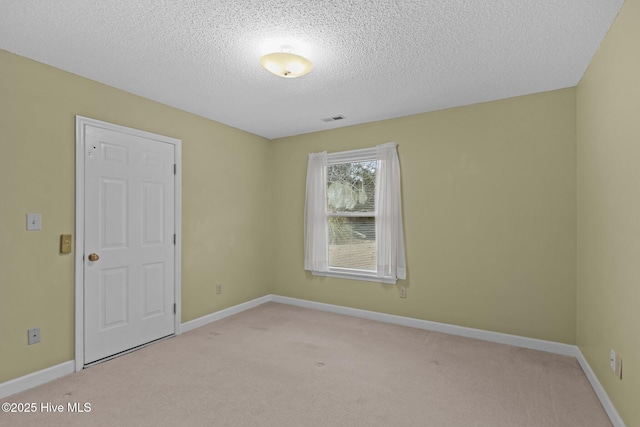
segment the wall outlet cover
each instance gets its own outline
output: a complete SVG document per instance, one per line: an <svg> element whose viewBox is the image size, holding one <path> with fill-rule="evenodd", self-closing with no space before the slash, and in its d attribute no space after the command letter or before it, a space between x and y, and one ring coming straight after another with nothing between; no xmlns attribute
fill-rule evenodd
<svg viewBox="0 0 640 427"><path fill-rule="evenodd" d="M28 329L28 345L30 345L35 344L40 342L40 328L31 328L33 329Z"/></svg>
<svg viewBox="0 0 640 427"><path fill-rule="evenodd" d="M611 349L610 352L610 367L612 371L615 371L616 359L616 353L614 349Z"/></svg>
<svg viewBox="0 0 640 427"><path fill-rule="evenodd" d="M407 291L405 286L398 286L398 291L400 299L401 298L406 298L407 295Z"/></svg>

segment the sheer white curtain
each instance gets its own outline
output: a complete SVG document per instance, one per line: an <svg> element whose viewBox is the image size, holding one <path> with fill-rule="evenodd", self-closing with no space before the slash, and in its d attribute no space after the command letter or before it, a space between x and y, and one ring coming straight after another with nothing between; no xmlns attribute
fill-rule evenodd
<svg viewBox="0 0 640 427"><path fill-rule="evenodd" d="M397 279L406 279L406 267L401 204L401 187L400 168L396 143L381 144L375 148L328 154L325 152L309 154L307 174L304 227L304 269L322 275L378 281L385 283L395 283ZM376 272L368 273L349 269L329 270L327 203L327 164L372 160L375 156L377 162L375 200L376 219L375 223L377 260L376 265Z"/></svg>
<svg viewBox="0 0 640 427"><path fill-rule="evenodd" d="M378 169L376 173L376 213L377 275L379 277L406 279L406 265L404 243L401 201L401 181L400 166L397 151L397 144L393 142L377 146Z"/></svg>
<svg viewBox="0 0 640 427"><path fill-rule="evenodd" d="M327 151L319 153L309 153L307 173L304 224L304 266L305 270L317 272L328 272L328 229L326 199L327 177Z"/></svg>

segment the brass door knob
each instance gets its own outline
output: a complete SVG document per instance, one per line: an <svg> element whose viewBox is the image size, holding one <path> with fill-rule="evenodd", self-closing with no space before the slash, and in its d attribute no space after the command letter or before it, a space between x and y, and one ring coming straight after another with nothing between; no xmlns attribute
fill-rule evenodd
<svg viewBox="0 0 640 427"><path fill-rule="evenodd" d="M95 261L99 260L99 255L95 253L91 253L88 257L88 260L91 261Z"/></svg>

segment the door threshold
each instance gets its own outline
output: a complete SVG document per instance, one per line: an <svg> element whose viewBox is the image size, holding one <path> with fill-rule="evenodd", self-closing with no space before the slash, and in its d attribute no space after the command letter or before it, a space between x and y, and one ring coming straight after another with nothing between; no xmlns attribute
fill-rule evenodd
<svg viewBox="0 0 640 427"><path fill-rule="evenodd" d="M83 369L85 369L93 366L113 359L121 356L135 351L151 345L171 338L175 336L175 334L170 334L172 335L165 336L149 342L114 354L83 365Z"/></svg>

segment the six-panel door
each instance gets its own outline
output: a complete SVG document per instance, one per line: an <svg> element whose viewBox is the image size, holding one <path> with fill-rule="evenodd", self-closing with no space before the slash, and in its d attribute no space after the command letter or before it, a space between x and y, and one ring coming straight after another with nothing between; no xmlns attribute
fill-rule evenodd
<svg viewBox="0 0 640 427"><path fill-rule="evenodd" d="M147 138L89 125L85 129L85 187L84 328L84 363L87 364L175 333L174 312L174 212L175 182L174 167L175 157L173 145ZM91 253L98 257L96 261L88 260Z"/></svg>

